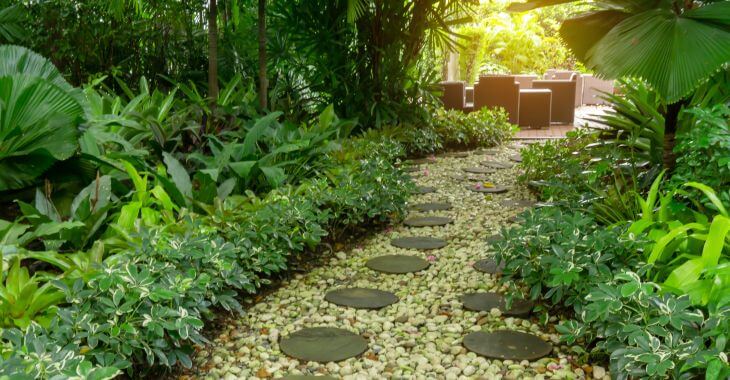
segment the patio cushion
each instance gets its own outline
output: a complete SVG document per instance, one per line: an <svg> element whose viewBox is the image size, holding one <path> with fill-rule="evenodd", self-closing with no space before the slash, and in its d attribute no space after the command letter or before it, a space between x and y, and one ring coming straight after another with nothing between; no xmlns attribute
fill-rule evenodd
<svg viewBox="0 0 730 380"><path fill-rule="evenodd" d="M515 81L518 82L520 90L533 88L532 87L532 82L540 78L536 75L515 75Z"/></svg>

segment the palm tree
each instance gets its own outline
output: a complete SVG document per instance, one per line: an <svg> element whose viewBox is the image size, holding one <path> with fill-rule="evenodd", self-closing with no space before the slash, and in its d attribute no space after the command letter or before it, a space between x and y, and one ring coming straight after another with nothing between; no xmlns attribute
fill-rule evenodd
<svg viewBox="0 0 730 380"><path fill-rule="evenodd" d="M266 47L266 0L258 0L258 41L259 63L259 104L261 109L263 110L267 108L268 89Z"/></svg>
<svg viewBox="0 0 730 380"><path fill-rule="evenodd" d="M208 61L208 96L210 100L211 107L215 106L218 96L218 72L217 68L218 52L218 39L217 16L218 18L217 4L217 0L209 0L208 21L208 50L209 54Z"/></svg>
<svg viewBox="0 0 730 380"><path fill-rule="evenodd" d="M667 106L665 118L664 145L665 167L673 167L672 151L678 116L689 95L710 76L730 61L730 1L656 0L646 1L605 0L601 7L563 22L560 31L561 35L573 52L590 69L607 78L637 77L646 80L663 99ZM546 6L575 2L575 0L530 0L524 3L514 3L509 6L510 11L520 12Z"/></svg>

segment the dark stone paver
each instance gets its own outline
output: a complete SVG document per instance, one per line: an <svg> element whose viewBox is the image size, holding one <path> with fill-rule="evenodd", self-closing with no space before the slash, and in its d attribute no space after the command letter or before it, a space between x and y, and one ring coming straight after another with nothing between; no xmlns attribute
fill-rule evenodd
<svg viewBox="0 0 730 380"><path fill-rule="evenodd" d="M496 261L492 258L480 260L474 263L474 269L480 272L491 274L495 274L499 275L503 273L503 270L505 266L504 262L497 265Z"/></svg>
<svg viewBox="0 0 730 380"><path fill-rule="evenodd" d="M416 188L416 190L412 193L417 194L423 194L434 193L437 191L435 187L424 186L420 186Z"/></svg>
<svg viewBox="0 0 730 380"><path fill-rule="evenodd" d="M467 335L463 340L463 344L467 349L480 355L488 358L504 360L514 360L518 361L525 360L533 361L548 355L552 352L552 345L533 335L521 332L508 330L500 330L489 333L481 331L473 332Z"/></svg>
<svg viewBox="0 0 730 380"><path fill-rule="evenodd" d="M468 186L467 188L472 191L482 193L487 193L494 194L505 193L509 191L509 189L505 187L501 186L495 186L491 187L484 186L480 184L479 184L472 186Z"/></svg>
<svg viewBox="0 0 730 380"><path fill-rule="evenodd" d="M316 327L314 328L307 328L297 331L282 339L279 344L281 351L289 356L303 361L326 362L336 362L360 355L366 351L368 347L367 341L360 336L347 330L330 327Z"/></svg>
<svg viewBox="0 0 730 380"><path fill-rule="evenodd" d="M396 247L409 249L428 250L442 248L449 244L445 240L436 238L428 237L402 237L395 239L391 240L391 244Z"/></svg>
<svg viewBox="0 0 730 380"><path fill-rule="evenodd" d="M329 302L337 305L351 307L361 309L378 309L398 302L399 298L394 294L389 292L376 289L362 288L344 288L331 291L326 294L324 299Z"/></svg>
<svg viewBox="0 0 730 380"><path fill-rule="evenodd" d="M452 205L448 203L441 203L435 202L433 203L426 203L411 205L411 209L422 212L435 211L444 211L452 209Z"/></svg>
<svg viewBox="0 0 730 380"><path fill-rule="evenodd" d="M406 226L413 227L420 227L443 226L454 222L452 219L447 217L433 216L428 216L424 217L415 217L407 219L403 222Z"/></svg>
<svg viewBox="0 0 730 380"><path fill-rule="evenodd" d="M425 260L415 256L399 255L385 255L383 256L375 257L367 262L366 266L371 269L379 272L391 274L402 274L416 272L423 270L429 267L429 263Z"/></svg>
<svg viewBox="0 0 730 380"><path fill-rule="evenodd" d="M474 311L489 311L494 308L500 309L503 315L524 318L530 314L534 306L533 302L526 300L513 300L512 304L508 310L506 307L506 301L501 294L489 292L481 292L477 293L473 293L465 294L461 299L466 309Z"/></svg>

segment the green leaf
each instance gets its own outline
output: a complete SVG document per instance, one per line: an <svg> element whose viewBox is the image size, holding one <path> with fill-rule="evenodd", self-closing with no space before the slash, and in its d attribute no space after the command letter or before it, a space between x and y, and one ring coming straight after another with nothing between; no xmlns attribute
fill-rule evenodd
<svg viewBox="0 0 730 380"><path fill-rule="evenodd" d="M730 30L727 25L715 20L711 22L701 18L692 18L692 10L680 16L669 9L659 8L638 13L620 22L586 53L586 65L608 78L637 77L645 79L669 103L674 103L687 95L724 64L728 62L730 55ZM720 11L727 6L716 3L703 6L701 16L715 10ZM584 33L592 33L589 29Z"/></svg>
<svg viewBox="0 0 730 380"><path fill-rule="evenodd" d="M717 265L724 249L726 246L725 238L730 232L730 218L723 216L716 216L710 226L708 236L707 234L707 239L703 248L702 257L705 262L705 267L711 267Z"/></svg>
<svg viewBox="0 0 730 380"><path fill-rule="evenodd" d="M257 162L255 161L243 161L239 162L233 162L228 165L239 177L246 179L249 177L250 173Z"/></svg>
<svg viewBox="0 0 730 380"><path fill-rule="evenodd" d="M192 184L189 175L186 170L175 157L166 152L163 152L163 159L166 165L168 174L171 176L172 180L182 195L189 198L192 197Z"/></svg>
<svg viewBox="0 0 730 380"><path fill-rule="evenodd" d="M615 10L603 10L601 11L593 12L573 18L565 20L562 24L560 30L561 35L578 59L586 62L588 51L595 45L613 28L631 15L624 12Z"/></svg>
<svg viewBox="0 0 730 380"><path fill-rule="evenodd" d="M724 206L722 202L718 197L714 190L710 187L701 183L695 182L689 182L682 185L686 187L686 186L693 187L703 192L708 198L715 207L716 207L722 216L728 217L728 213Z"/></svg>
<svg viewBox="0 0 730 380"><path fill-rule="evenodd" d="M257 144L259 140L270 127L282 113L280 112L272 112L257 120L253 127L248 131L244 139L243 146L243 152L244 156L252 156L256 151Z"/></svg>
<svg viewBox="0 0 730 380"><path fill-rule="evenodd" d="M281 185L287 178L286 174L282 168L276 167L260 167L261 171L263 172L264 176L269 184L270 185L275 188Z"/></svg>
<svg viewBox="0 0 730 380"><path fill-rule="evenodd" d="M120 214L117 220L116 224L120 226L123 230L130 231L135 230L135 223L138 217L140 210L142 206L142 203L137 201L138 202L131 202L123 206L120 211Z"/></svg>
<svg viewBox="0 0 730 380"><path fill-rule="evenodd" d="M662 258L665 249L673 240L682 235L686 235L687 231L692 230L701 230L705 229L705 225L697 223L689 223L673 229L665 235L658 239L651 252L647 261L647 263L651 264Z"/></svg>
<svg viewBox="0 0 730 380"><path fill-rule="evenodd" d="M28 185L52 165L54 161L68 159L78 148L78 134L77 127L83 115L83 110L79 102L66 91L54 84L37 77L17 74L10 76L0 76L0 152L0 191L20 188Z"/></svg>

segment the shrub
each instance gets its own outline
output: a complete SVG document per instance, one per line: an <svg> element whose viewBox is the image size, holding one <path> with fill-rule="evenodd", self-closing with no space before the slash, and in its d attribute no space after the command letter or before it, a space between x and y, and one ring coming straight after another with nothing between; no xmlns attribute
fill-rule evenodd
<svg viewBox="0 0 730 380"><path fill-rule="evenodd" d="M726 379L730 374L726 353L726 342L730 328L730 308L705 318L702 311L692 307L688 297L660 293L658 285L648 282L643 282L637 274L632 272L621 272L604 284L598 284L591 289L586 298L587 303L580 314L580 321L570 321L556 328L570 345L580 338L584 341L584 346L589 346L593 340L599 339L593 351L605 350L610 354L610 369L619 379L696 378L704 374L706 379Z"/></svg>
<svg viewBox="0 0 730 380"><path fill-rule="evenodd" d="M95 366L88 358L75 351L72 347L59 345L50 335L49 331L36 324L32 324L24 331L13 329L6 329L2 331L2 345L0 345L0 374L11 374L11 376L3 375L2 378L8 378L20 380L28 380L45 378L62 379L73 378L95 380L106 380L116 378L122 372L114 367Z"/></svg>
<svg viewBox="0 0 730 380"><path fill-rule="evenodd" d="M518 290L515 284L517 279L529 289L529 299L544 301L548 307L568 307L580 311L584 298L593 286L610 280L616 270L638 266L637 242L623 238L623 231L616 229L606 229L599 227L593 219L581 213L569 213L554 207L546 207L521 214L524 220L520 227L502 229L503 240L494 243L496 260L505 263L503 281Z"/></svg>
<svg viewBox="0 0 730 380"><path fill-rule="evenodd" d="M53 337L59 341L77 346L98 364L123 369L138 363L173 365L179 362L190 367L190 344L201 344L206 341L200 333L205 317L210 315L210 307L214 305L231 310L242 310L235 298L235 290L254 290L248 269L238 264L239 248L207 233L167 234L158 230L142 231L134 248L107 259L102 268L85 282L79 279L71 287L65 287L69 306L60 309L58 325L53 329ZM190 231L194 231L200 226L192 223Z"/></svg>
<svg viewBox="0 0 730 380"><path fill-rule="evenodd" d="M456 110L437 109L431 122L435 131L441 138L445 147L450 148L468 148L496 146L509 139L513 134L516 128L508 122L508 114L503 110L492 110L484 108L477 111L466 113Z"/></svg>
<svg viewBox="0 0 730 380"><path fill-rule="evenodd" d="M409 155L422 156L435 153L443 149L443 141L441 137L431 126L423 125L418 126L412 125L404 125L402 136L400 141L405 147L406 151Z"/></svg>
<svg viewBox="0 0 730 380"><path fill-rule="evenodd" d="M590 190L590 185L596 182L602 173L598 172L585 172L592 155L586 147L595 141L595 136L579 129L568 133L568 139L549 140L543 143L529 145L521 150L522 161L521 165L523 172L518 178L521 182L538 185L543 199L577 199L582 194Z"/></svg>
<svg viewBox="0 0 730 380"><path fill-rule="evenodd" d="M672 183L681 184L690 181L700 182L714 188L721 189L730 186L730 106L722 104L709 108L695 107L684 112L694 116L694 124L685 132L677 135L677 144L674 151L677 155L677 162L672 179Z"/></svg>

